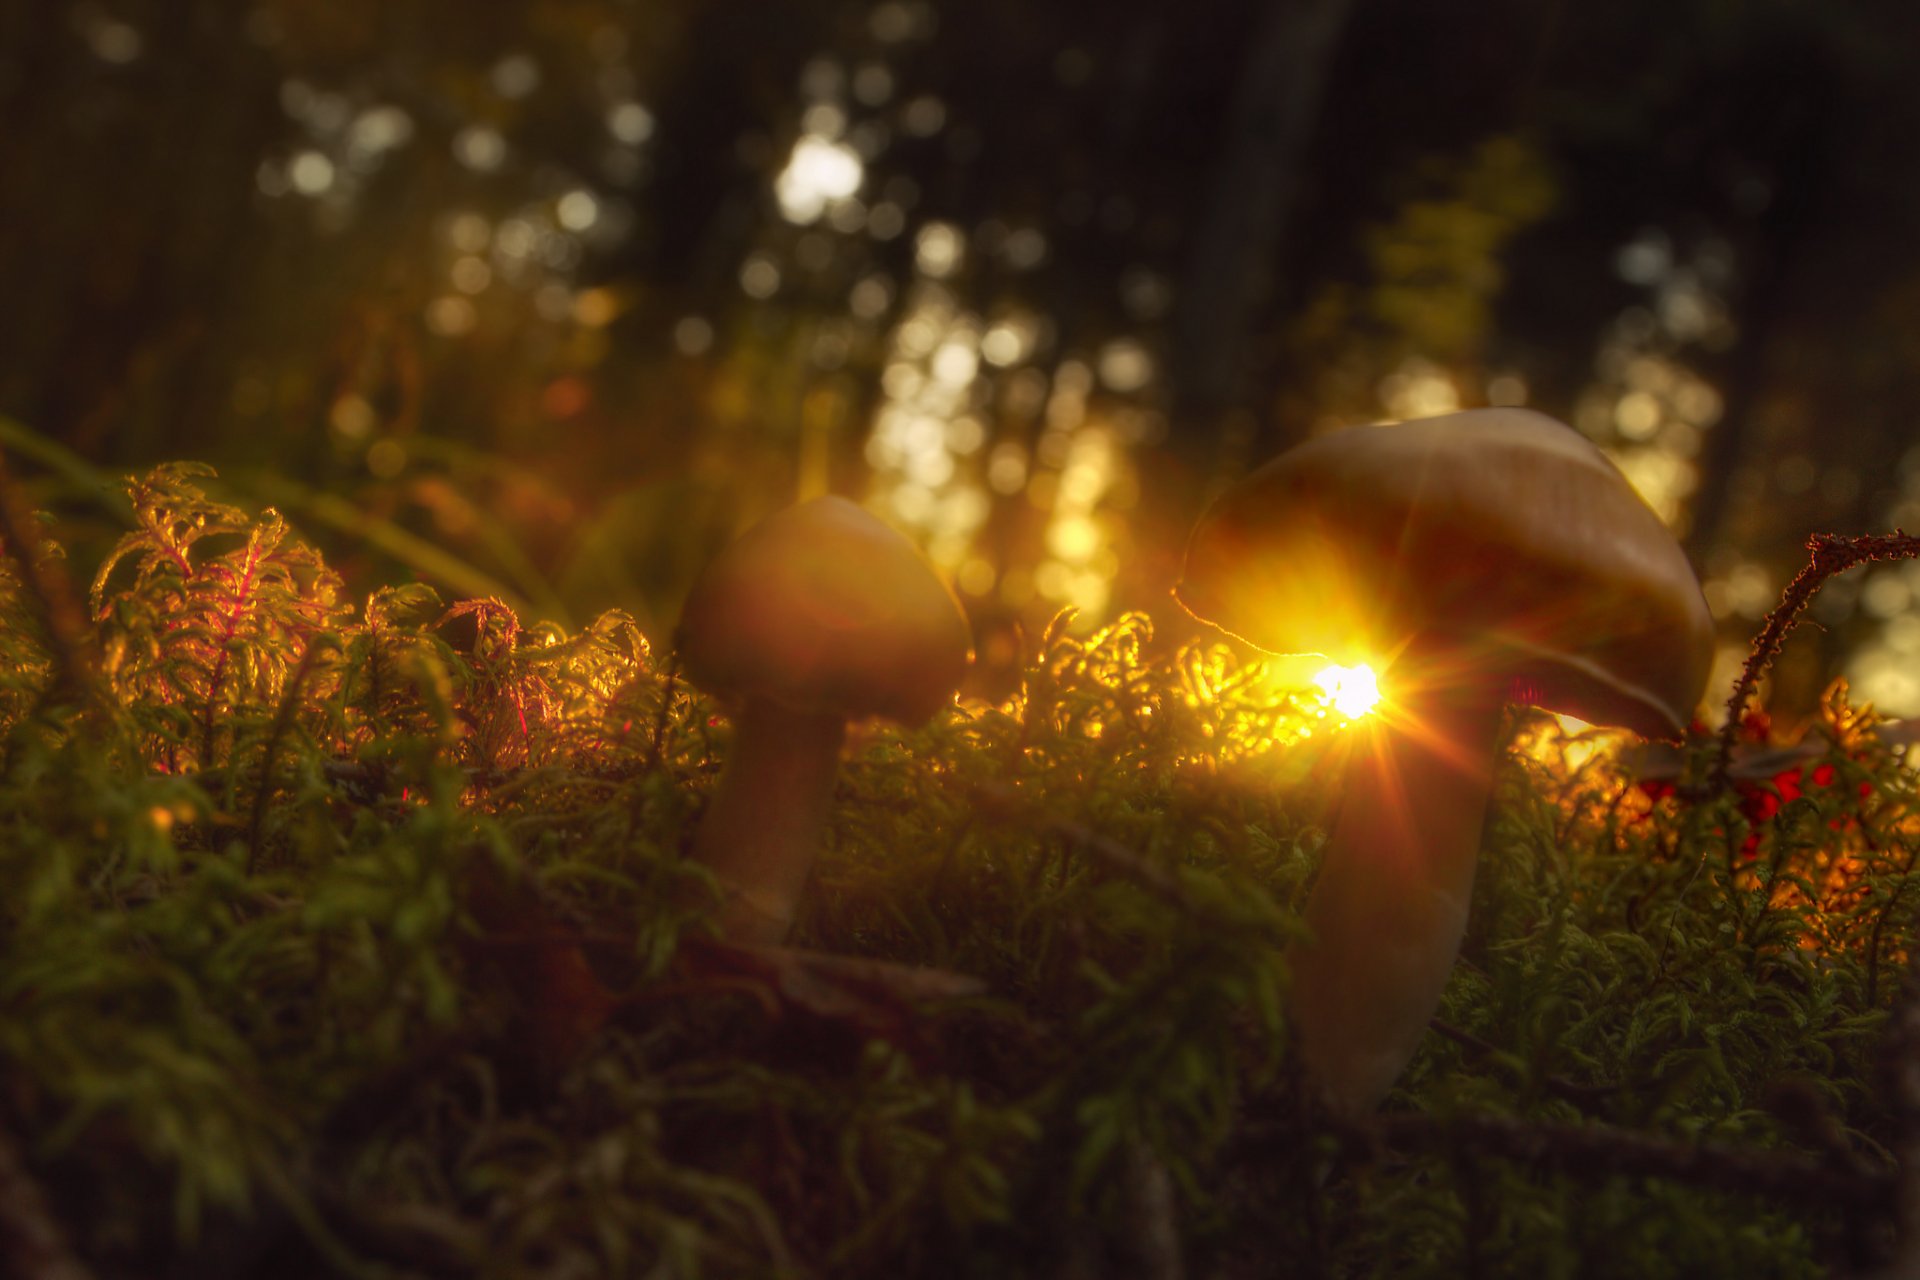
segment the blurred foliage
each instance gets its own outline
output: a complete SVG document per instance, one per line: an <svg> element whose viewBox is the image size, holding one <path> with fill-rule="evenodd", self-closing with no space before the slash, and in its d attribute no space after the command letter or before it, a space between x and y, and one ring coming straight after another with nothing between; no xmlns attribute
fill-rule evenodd
<svg viewBox="0 0 1920 1280"><path fill-rule="evenodd" d="M1518 137L1493 137L1456 163L1426 156L1406 182L1413 190L1390 221L1370 227L1363 238L1369 274L1364 287L1331 281L1298 318L1293 338L1303 357L1314 352L1317 377L1297 393L1326 421L1358 421L1374 415L1378 405L1402 417L1425 416L1461 407L1460 385L1487 382L1492 310L1505 284L1502 260L1512 239L1550 213L1558 188L1536 148ZM1451 376L1428 376L1437 404L1395 395L1393 376L1411 363Z"/></svg>
<svg viewBox="0 0 1920 1280"><path fill-rule="evenodd" d="M708 938L714 885L681 854L727 750L727 727L618 612L569 632L483 599L448 605L424 586L381 589L359 606L277 516L213 501L204 471L174 465L126 486L138 524L100 571L84 628L57 625L58 550L11 544L0 569L0 1115L78 1253L100 1275L1120 1275L1172 1238L1197 1274L1266 1275L1282 1262L1322 1275L1808 1275L1888 1246L1892 1212L1874 1191L1905 1134L1874 1061L1908 951L1920 814L1906 762L1836 690L1794 771L1717 796L1642 780L1619 743L1527 713L1512 717L1469 935L1441 1016L1387 1111L1425 1137L1388 1150L1297 1105L1287 1062L1283 958L1346 747L1336 720L1221 645L1160 643L1139 614L1077 640L1056 625L1039 637L1005 703L962 702L921 732L871 732L850 755L796 949L733 950ZM1624 1141L1719 1144L1681 1175L1621 1171L1604 1153ZM1490 1154L1476 1137L1492 1118L1577 1154L1546 1161ZM1792 1194L1753 1190L1769 1159L1812 1171ZM1682 778L1705 772L1709 739L1689 747ZM1857 1176L1856 1203L1820 1190Z"/></svg>
<svg viewBox="0 0 1920 1280"><path fill-rule="evenodd" d="M1496 138L1483 143L1455 173L1434 165L1450 189L1439 199L1410 201L1401 208L1395 223L1370 235L1367 246L1377 280L1367 309L1382 326L1403 336L1411 350L1456 368L1470 363L1475 343L1482 341L1489 326L1489 304L1504 283L1499 265L1502 247L1517 232L1544 216L1551 207L1555 189L1532 150L1514 138Z"/></svg>

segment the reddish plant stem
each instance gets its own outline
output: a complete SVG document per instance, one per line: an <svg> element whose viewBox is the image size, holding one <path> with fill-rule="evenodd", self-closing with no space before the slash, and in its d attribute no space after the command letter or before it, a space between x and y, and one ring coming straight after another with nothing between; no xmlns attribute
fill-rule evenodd
<svg viewBox="0 0 1920 1280"><path fill-rule="evenodd" d="M1832 576L1865 562L1920 557L1920 538L1896 529L1892 533L1852 537L1817 533L1808 539L1809 561L1783 591L1781 602L1770 612L1756 638L1727 704L1727 713L1710 779L1713 790L1724 791L1729 784L1728 770L1732 752L1747 705L1762 678L1775 660L1786 638L1822 584Z"/></svg>
<svg viewBox="0 0 1920 1280"><path fill-rule="evenodd" d="M217 654L209 680L203 727L203 766L210 767L214 764L218 699L227 668L231 644L237 635L242 620L250 610L254 580L261 558L257 548L249 547L245 571L230 595L231 608L224 614Z"/></svg>

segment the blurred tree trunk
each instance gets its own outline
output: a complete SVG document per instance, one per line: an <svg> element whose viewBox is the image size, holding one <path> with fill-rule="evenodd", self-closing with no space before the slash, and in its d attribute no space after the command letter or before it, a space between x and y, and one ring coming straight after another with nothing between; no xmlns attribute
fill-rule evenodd
<svg viewBox="0 0 1920 1280"><path fill-rule="evenodd" d="M51 2L0 7L0 104L8 125L0 134L0 225L8 230L0 240L0 285L7 294L7 305L0 308L0 351L32 351L33 329L47 322L37 309L39 279L57 266L27 232L46 216L55 194L44 180L47 155L57 139L60 112L69 104L63 87L79 54L79 42L70 33L66 8ZM23 369L32 365L9 361L0 367L0 410L31 416L34 384Z"/></svg>
<svg viewBox="0 0 1920 1280"><path fill-rule="evenodd" d="M1286 292L1276 268L1302 184L1300 167L1314 133L1335 51L1355 0L1275 0L1259 9L1194 238L1174 320L1176 414L1195 428L1212 426L1227 411L1248 404L1249 331L1260 305Z"/></svg>
<svg viewBox="0 0 1920 1280"><path fill-rule="evenodd" d="M1743 460L1753 460L1766 442L1755 437L1754 422L1769 381L1772 348L1785 322L1799 309L1791 288L1798 263L1820 226L1823 199L1832 166L1834 75L1823 61L1811 57L1799 109L1788 116L1772 184L1772 199L1761 218L1758 254L1749 268L1744 303L1739 310L1739 339L1722 373L1723 409L1719 422L1708 432L1699 461L1699 483L1692 504L1688 549L1696 565L1702 564L1728 533L1732 487Z"/></svg>

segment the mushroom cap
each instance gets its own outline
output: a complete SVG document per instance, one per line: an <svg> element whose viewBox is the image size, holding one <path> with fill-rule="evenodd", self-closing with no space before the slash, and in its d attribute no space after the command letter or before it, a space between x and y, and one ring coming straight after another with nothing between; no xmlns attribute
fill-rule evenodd
<svg viewBox="0 0 1920 1280"><path fill-rule="evenodd" d="M1340 662L1373 661L1411 649L1429 660L1433 679L1504 680L1511 698L1651 737L1678 737L1704 689L1713 650L1713 621L1696 578L1675 538L1612 463L1587 438L1547 416L1522 409L1482 409L1406 423L1348 428L1304 443L1256 470L1214 503L1192 532L1177 598L1195 616L1270 652L1324 654Z"/></svg>
<svg viewBox="0 0 1920 1280"><path fill-rule="evenodd" d="M830 496L810 500L769 515L720 552L708 565L686 601L676 630L675 646L693 684L726 702L766 698L791 709L854 718L877 715L908 725L921 724L954 695L972 658L969 624L955 596L909 539L851 501Z"/></svg>

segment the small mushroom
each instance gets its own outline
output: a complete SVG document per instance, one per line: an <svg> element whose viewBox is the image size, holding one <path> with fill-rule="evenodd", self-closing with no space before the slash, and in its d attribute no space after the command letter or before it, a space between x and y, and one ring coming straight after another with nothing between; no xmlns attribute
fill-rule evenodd
<svg viewBox="0 0 1920 1280"><path fill-rule="evenodd" d="M692 855L715 873L728 894L720 919L722 934L739 943L780 943L788 934L827 815L848 721L876 715L911 727L925 722L955 694L971 659L970 628L955 596L907 538L847 499L823 497L777 512L749 530L708 565L686 602L676 631L676 647L691 682L728 706L736 727L731 756L695 840Z"/></svg>
<svg viewBox="0 0 1920 1280"><path fill-rule="evenodd" d="M1403 424L1354 427L1311 440L1261 467L1219 499L1194 528L1177 597L1192 614L1262 649L1383 668L1384 704L1362 723L1306 916L1312 939L1294 948L1292 1012L1306 1074L1329 1106L1353 1115L1376 1107L1410 1058L1438 1003L1465 929L1503 705L1513 700L1651 737L1679 737L1703 692L1713 648L1713 623L1695 576L1673 536L1601 451L1568 427L1532 411L1488 408Z"/></svg>

